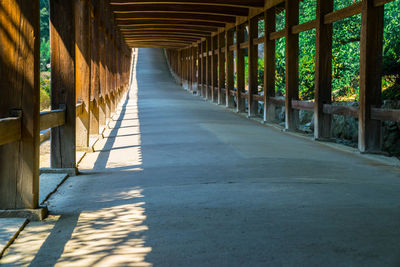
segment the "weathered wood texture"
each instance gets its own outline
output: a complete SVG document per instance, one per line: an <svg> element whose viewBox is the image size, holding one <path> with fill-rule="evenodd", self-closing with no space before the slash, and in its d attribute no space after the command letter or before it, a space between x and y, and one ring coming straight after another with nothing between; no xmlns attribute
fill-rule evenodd
<svg viewBox="0 0 400 267"><path fill-rule="evenodd" d="M381 70L382 62L383 40L384 6L374 7L374 0L364 0L362 3L361 40L360 47L360 74L359 105L360 109L359 114L359 140L358 147L361 152L375 152L381 150L381 121L371 120L371 108L379 108L381 105Z"/></svg>
<svg viewBox="0 0 400 267"><path fill-rule="evenodd" d="M324 19L325 15L333 11L333 0L317 0L316 37L316 49L315 53L316 57L315 66L315 101L316 105L314 110L315 118L314 137L317 139L327 139L331 137L331 123L332 119L330 114L324 113L323 108L324 104L331 104L332 78L332 44L333 24L324 24Z"/></svg>
<svg viewBox="0 0 400 267"><path fill-rule="evenodd" d="M10 118L6 118L0 119L0 146L21 140L21 130L22 118L18 117L8 117Z"/></svg>
<svg viewBox="0 0 400 267"><path fill-rule="evenodd" d="M258 111L258 100L253 99L253 95L258 93L258 46L254 44L254 39L258 37L258 17L254 17L249 20L249 27L248 25L249 32L248 39L249 37L248 45L249 43L248 52L248 76L249 74L248 81L249 81L248 88L249 93L248 94L248 116L253 116L257 115Z"/></svg>
<svg viewBox="0 0 400 267"><path fill-rule="evenodd" d="M237 105L237 112L245 112L245 103L240 94L244 92L245 82L245 55L244 50L240 48L240 44L245 41L244 40L244 24L236 26L236 31L236 69L237 89L237 93L236 97Z"/></svg>
<svg viewBox="0 0 400 267"><path fill-rule="evenodd" d="M89 134L95 136L99 135L99 106L100 84L99 56L99 18L98 20L99 12L99 8L98 4L96 0L92 0L91 15L91 24L92 22L91 31L92 36L91 41L91 62L90 89L90 116L89 120L90 124L89 130Z"/></svg>
<svg viewBox="0 0 400 267"><path fill-rule="evenodd" d="M285 55L286 69L285 76L286 90L285 121L285 128L288 130L296 130L298 126L298 111L292 108L292 100L298 100L299 96L299 91L298 87L299 83L298 71L299 67L299 37L297 34L293 34L291 30L292 26L297 25L299 21L299 2L295 0L290 1L286 1L285 4L286 9L285 28L285 40L286 44L285 49Z"/></svg>
<svg viewBox="0 0 400 267"><path fill-rule="evenodd" d="M264 121L273 121L275 118L275 106L270 99L271 97L275 97L275 41L265 38L264 41ZM265 11L265 36L269 36L276 28L276 11L275 6Z"/></svg>
<svg viewBox="0 0 400 267"><path fill-rule="evenodd" d="M77 115L76 126L76 143L77 149L89 147L90 119L89 111L90 105L90 96L91 74L91 7L90 0L75 0L75 78L76 76L75 84L77 101L81 101L83 104L83 114Z"/></svg>
<svg viewBox="0 0 400 267"><path fill-rule="evenodd" d="M9 128L10 133L15 133L16 137L20 137L18 141L0 146L0 209L38 208L39 156L39 79L40 44L39 7L39 0L26 1L22 0L0 0L0 82L1 86L0 93L0 118L10 117L11 109L19 110L22 117L20 121L20 135L15 125ZM9 122L13 125L18 122Z"/></svg>
<svg viewBox="0 0 400 267"><path fill-rule="evenodd" d="M226 41L225 45L226 67L226 95L225 93L226 101L226 106L229 108L233 108L235 104L234 103L234 97L229 93L234 91L234 55L233 51L230 51L229 47L234 44L234 32L231 30L225 32L225 41Z"/></svg>
<svg viewBox="0 0 400 267"><path fill-rule="evenodd" d="M51 98L51 102L52 109L57 109L62 105L66 105L66 113L64 126L51 129L51 168L75 168L76 162L76 109L75 105L76 101L75 78L75 23L65 23L75 21L74 1L54 0L50 0L50 8L51 50L52 48L51 59L52 70L51 75L51 85L52 91Z"/></svg>
<svg viewBox="0 0 400 267"><path fill-rule="evenodd" d="M41 112L40 117L40 129L41 131L47 129L53 128L64 125L65 123L66 110L64 109L58 109L54 110L45 112Z"/></svg>
<svg viewBox="0 0 400 267"><path fill-rule="evenodd" d="M218 89L217 91L218 97L217 101L219 105L220 104L225 105L225 98L222 94L222 89L225 88L226 77L225 76L226 69L225 64L225 56L226 54L221 52L221 48L225 46L225 33L223 32L219 34L218 33L217 39L218 37L218 44L217 46L219 50L218 55Z"/></svg>

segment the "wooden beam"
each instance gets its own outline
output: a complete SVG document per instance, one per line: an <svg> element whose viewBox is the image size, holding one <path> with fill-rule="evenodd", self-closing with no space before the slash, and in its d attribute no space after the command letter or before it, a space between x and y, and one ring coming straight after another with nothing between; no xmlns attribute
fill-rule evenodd
<svg viewBox="0 0 400 267"><path fill-rule="evenodd" d="M165 19L157 19L149 20L143 19L141 20L136 20L123 23L118 23L118 27L121 28L125 28L141 26L141 27L160 26L187 26L191 26L202 27L200 26L209 27L214 27L212 28L219 27L224 27L225 23L218 22L202 21L181 20L177 21Z"/></svg>
<svg viewBox="0 0 400 267"><path fill-rule="evenodd" d="M91 136L97 137L99 133L99 126L100 128L99 119L99 104L100 86L99 53L99 19L98 21L99 12L97 2L96 0L92 0L91 15L91 36L92 34L91 43L91 81L90 88L91 86L90 95L90 123L89 132Z"/></svg>
<svg viewBox="0 0 400 267"><path fill-rule="evenodd" d="M329 13L325 15L324 19L324 23L326 24L330 24L335 22L360 13L361 12L361 8L362 2L358 2L342 9L335 11Z"/></svg>
<svg viewBox="0 0 400 267"><path fill-rule="evenodd" d="M211 47L212 38L211 37L207 37L209 38L206 38L206 51L205 51L207 55L206 56L206 97L207 99L211 99L212 89L212 80L211 73L212 69L211 64L211 57L209 54Z"/></svg>
<svg viewBox="0 0 400 267"><path fill-rule="evenodd" d="M75 16L74 9L74 1L54 0L50 0L51 47L52 51L51 56L51 64L52 68L51 77L51 83L52 93L51 95L52 109L58 109L61 104L66 106L65 126L54 128L51 131L51 168L76 168L76 110L75 106L76 102L75 77L75 23L65 23L69 21L74 21Z"/></svg>
<svg viewBox="0 0 400 267"><path fill-rule="evenodd" d="M294 25L298 25L299 19L299 1L295 0L291 1L286 1L285 4L286 11L285 16L286 14L285 22L286 20L285 35L285 54L286 70L285 74L286 92L285 119L285 128L292 131L296 130L298 126L298 111L292 108L292 100L298 100L299 96L299 91L298 87L299 81L298 73L299 55L299 37L297 34L293 34L291 30Z"/></svg>
<svg viewBox="0 0 400 267"><path fill-rule="evenodd" d="M193 32L204 32L208 33L215 32L219 29L216 27L200 26L191 25L173 24L171 25L147 25L137 26L133 25L131 26L127 26L119 25L119 29L121 33L133 31L132 32L138 31L157 30L162 30L172 32L188 31Z"/></svg>
<svg viewBox="0 0 400 267"><path fill-rule="evenodd" d="M7 117L9 118L0 119L0 146L21 140L21 132L22 118L20 117Z"/></svg>
<svg viewBox="0 0 400 267"><path fill-rule="evenodd" d="M175 1L162 0L158 1L150 0L129 1L125 0L113 0L109 3L114 6L121 5L119 6L131 5L140 4L138 5L149 4L178 4L195 5L214 6L216 5L230 7L260 8L264 7L265 0L245 0L247 1L239 0L173 0Z"/></svg>
<svg viewBox="0 0 400 267"><path fill-rule="evenodd" d="M0 118L14 117L18 116L21 119L10 119L2 120L1 124L0 137L3 141L0 147L0 209L34 209L38 207L39 187L39 145L40 141L39 132L40 84L40 37L40 5L39 0L26 1L22 0L0 1L0 77ZM4 130L8 131L8 135L14 135L16 142L3 144L14 139L10 136L5 138ZM2 127L11 127L6 129Z"/></svg>
<svg viewBox="0 0 400 267"><path fill-rule="evenodd" d="M87 149L89 146L90 118L89 111L90 104L91 58L91 22L90 5L89 0L75 0L75 67L75 78L76 76L75 84L77 100L85 103L83 106L81 115L77 115L76 126L76 145L78 150Z"/></svg>
<svg viewBox="0 0 400 267"><path fill-rule="evenodd" d="M40 131L48 129L51 129L56 127L63 126L65 123L66 110L64 109L55 109L57 110L53 110L40 113Z"/></svg>
<svg viewBox="0 0 400 267"><path fill-rule="evenodd" d="M377 152L381 151L381 122L376 120L371 120L371 108L379 108L381 105L381 88L382 84L381 77L383 42L384 10L383 6L374 7L374 0L364 0L362 4L361 37L360 50L360 67L359 112L359 132L358 147L361 152Z"/></svg>
<svg viewBox="0 0 400 267"><path fill-rule="evenodd" d="M331 138L331 123L332 119L330 114L324 113L323 108L325 104L331 104L332 78L332 46L333 24L324 24L324 19L325 15L333 11L334 0L317 0L316 31L316 47L315 54L316 58L315 69L315 100L314 113L315 117L314 137L318 140Z"/></svg>
<svg viewBox="0 0 400 267"><path fill-rule="evenodd" d="M258 101L254 100L253 95L258 95L258 46L254 44L254 39L258 37L258 17L254 17L249 20L248 28L249 30L248 42L249 44L248 52L249 50L248 57L248 73L249 77L248 92L248 115L249 117L257 115L258 111Z"/></svg>
<svg viewBox="0 0 400 267"><path fill-rule="evenodd" d="M218 96L217 100L218 104L223 105L225 105L225 97L222 96L221 90L226 87L225 86L226 79L225 78L225 54L219 52L218 55L218 90L217 92ZM223 47L225 46L225 33L223 32L217 35L218 40L216 41L218 42L217 46L219 50Z"/></svg>
<svg viewBox="0 0 400 267"><path fill-rule="evenodd" d="M119 5L113 5L112 8L114 13L119 14L125 13L126 14L131 14L134 16L135 13L142 13L149 12L153 13L158 12L187 13L200 14L217 15L244 16L248 16L249 13L248 8L232 7L227 7L215 5L201 5L195 4L191 5L179 4L158 4L145 4Z"/></svg>
<svg viewBox="0 0 400 267"><path fill-rule="evenodd" d="M204 21L224 23L236 23L236 16L218 15L197 14L189 13L175 13L167 12L149 13L145 12L143 13L137 13L133 14L129 13L116 13L115 15L116 19L116 23L124 22L128 22L138 20L145 20L164 19L176 21L182 20L197 21Z"/></svg>
<svg viewBox="0 0 400 267"><path fill-rule="evenodd" d="M244 92L245 86L245 55L244 50L240 48L240 44L245 41L244 40L244 31L245 29L243 24L236 26L236 54L237 58L236 59L236 66L237 88L237 94L236 98L237 104L237 112L245 112L245 103L242 99L241 97L241 93Z"/></svg>
<svg viewBox="0 0 400 267"><path fill-rule="evenodd" d="M264 121L274 121L275 117L275 107L274 103L270 99L271 97L275 97L275 41L265 37L264 42ZM270 34L276 30L276 10L274 6L265 12L265 18L264 16L265 24L265 36L270 36Z"/></svg>
<svg viewBox="0 0 400 267"><path fill-rule="evenodd" d="M211 37L211 48L212 52L211 59L211 70L212 68L211 77L211 98L212 102L217 102L218 98L218 93L215 89L218 85L218 54L214 51L216 50L218 51L218 37L217 35Z"/></svg>
<svg viewBox="0 0 400 267"><path fill-rule="evenodd" d="M234 45L234 32L231 30L225 32L225 41L226 41L225 45L226 67L226 96L225 94L226 100L226 107L231 108L235 107L234 106L234 98L230 93L235 90L234 89L234 53L228 48L233 45Z"/></svg>

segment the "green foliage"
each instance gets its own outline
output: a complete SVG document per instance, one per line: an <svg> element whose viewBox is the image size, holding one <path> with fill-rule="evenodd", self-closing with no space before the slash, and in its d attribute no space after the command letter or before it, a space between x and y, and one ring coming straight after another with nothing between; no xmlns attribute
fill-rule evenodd
<svg viewBox="0 0 400 267"><path fill-rule="evenodd" d="M333 26L332 63L332 96L334 101L345 100L358 101L359 85L360 50L361 14L354 16L335 22ZM383 90L383 99L400 99L400 43L398 39L400 35L400 0L396 0L385 5L385 18L383 52L382 82ZM299 93L300 99L314 99L315 71L315 29L300 33L299 37ZM276 41L276 95L281 96L285 96L285 38L281 38ZM299 23L303 23L315 19L316 7L316 0L300 1ZM351 5L361 0L334 0L334 11ZM282 30L285 26L285 13L284 11L277 14L276 21L276 30ZM263 59L259 64L259 69L263 68ZM260 28L264 29L264 24L259 22ZM259 84L263 84L263 80L259 78Z"/></svg>
<svg viewBox="0 0 400 267"><path fill-rule="evenodd" d="M50 105L50 93L51 89L50 80L50 73L46 72L42 72L40 78L40 107L41 111L47 109L49 109Z"/></svg>
<svg viewBox="0 0 400 267"><path fill-rule="evenodd" d="M50 57L50 49L49 28L49 4L48 0L40 0L40 30L41 40L40 61L40 67L41 71L49 71Z"/></svg>

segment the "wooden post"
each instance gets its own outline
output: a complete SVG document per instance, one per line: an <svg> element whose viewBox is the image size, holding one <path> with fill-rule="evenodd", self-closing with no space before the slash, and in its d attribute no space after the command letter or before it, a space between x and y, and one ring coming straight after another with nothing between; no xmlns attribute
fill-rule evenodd
<svg viewBox="0 0 400 267"><path fill-rule="evenodd" d="M272 7L265 12L265 29L264 52L264 121L274 121L275 117L275 105L270 101L270 97L275 97L275 40L269 40L270 33L275 32L276 28L276 8Z"/></svg>
<svg viewBox="0 0 400 267"><path fill-rule="evenodd" d="M324 19L325 15L333 11L333 0L317 0L316 31L316 48L315 53L316 57L315 66L315 94L314 117L315 124L314 131L314 138L320 140L329 139L331 136L331 115L323 113L323 104L331 104L332 76L332 44L333 24L324 24Z"/></svg>
<svg viewBox="0 0 400 267"><path fill-rule="evenodd" d="M99 133L99 96L100 92L99 61L99 30L99 22L98 18L99 14L97 0L92 0L91 18L92 24L91 30L92 34L91 50L91 75L90 106L90 128L89 126L90 133L93 137L97 137Z"/></svg>
<svg viewBox="0 0 400 267"><path fill-rule="evenodd" d="M198 55L197 50L197 46L193 46L192 49L192 89L194 94L197 94L197 90L198 78L196 77L197 73L197 57Z"/></svg>
<svg viewBox="0 0 400 267"><path fill-rule="evenodd" d="M0 1L0 74L0 118L22 115L21 134L21 140L0 146L0 209L34 209L38 207L39 187L39 139L40 71L40 32L39 17L40 11L39 0L26 1L22 0ZM10 114L13 108L17 114Z"/></svg>
<svg viewBox="0 0 400 267"><path fill-rule="evenodd" d="M206 41L204 41L201 43L202 51L201 49L202 56L201 60L202 70L201 69L202 73L201 75L202 77L202 97L205 98L207 97L207 58L204 54L206 51Z"/></svg>
<svg viewBox="0 0 400 267"><path fill-rule="evenodd" d="M360 47L360 79L359 102L359 136L358 145L360 152L377 152L381 151L381 122L376 120L371 120L371 108L379 108L381 105L381 71L382 61L383 39L384 6L374 7L374 0L363 0L362 5L361 42Z"/></svg>
<svg viewBox="0 0 400 267"><path fill-rule="evenodd" d="M106 124L106 81L105 52L106 54L105 47L105 38L104 23L103 19L104 19L102 6L100 5L100 16L101 22L100 20L99 39L99 81L100 89L101 101L99 101L99 124L101 128L104 128Z"/></svg>
<svg viewBox="0 0 400 267"><path fill-rule="evenodd" d="M234 98L231 94L230 92L234 90L234 55L233 51L230 51L230 46L233 45L234 41L234 32L231 30L227 30L225 33L226 38L225 36L226 41L225 46L226 68L226 96L225 94L226 100L226 107L231 108L235 107L234 106Z"/></svg>
<svg viewBox="0 0 400 267"><path fill-rule="evenodd" d="M91 70L91 30L90 5L89 0L75 0L75 41L76 39L75 48L75 78L76 76L75 84L77 97L77 101L83 103L83 111L81 115L77 117L76 124L76 142L77 150L87 150L89 146L90 108L90 92Z"/></svg>
<svg viewBox="0 0 400 267"><path fill-rule="evenodd" d="M285 118L285 122L286 130L290 130L293 131L297 129L298 125L298 111L292 108L292 100L298 100L299 96L298 86L299 80L298 74L299 40L298 34L293 34L291 30L293 26L298 25L299 19L299 1L297 0L285 1L286 13L286 23L285 32L286 30L285 39L286 43L285 50L286 74L285 72L286 91Z"/></svg>
<svg viewBox="0 0 400 267"><path fill-rule="evenodd" d="M255 116L258 112L258 101L253 100L253 95L258 94L258 79L257 81L258 73L258 46L254 44L254 39L258 37L258 17L254 17L249 20L249 34L248 41L249 45L248 52L249 50L248 62L249 82L248 89L249 87L248 94L248 117Z"/></svg>
<svg viewBox="0 0 400 267"><path fill-rule="evenodd" d="M212 53L211 60L211 98L212 102L217 102L218 94L218 93L215 89L217 88L218 84L218 58L219 50L217 53L216 50L218 50L218 37L217 35L212 37L211 46Z"/></svg>
<svg viewBox="0 0 400 267"><path fill-rule="evenodd" d="M51 75L51 86L52 90L51 97L51 102L52 109L59 109L61 105L65 105L66 110L65 125L51 130L51 168L59 168L76 169L76 101L75 78L75 28L74 19L75 15L74 8L74 1L54 0L50 0L50 7L51 51L51 64L52 68Z"/></svg>
<svg viewBox="0 0 400 267"><path fill-rule="evenodd" d="M241 98L241 93L244 92L245 86L245 55L244 50L240 48L240 44L244 42L244 25L242 24L236 26L236 49L237 57L236 61L237 81L237 112L245 112L245 104L244 99Z"/></svg>
<svg viewBox="0 0 400 267"><path fill-rule="evenodd" d="M212 87L211 78L211 58L209 54L209 53L211 50L211 37L207 37L206 42L206 97L207 99L211 99L210 90L211 85ZM212 92L214 90L211 90L211 94Z"/></svg>
<svg viewBox="0 0 400 267"><path fill-rule="evenodd" d="M222 96L222 92L221 94L222 89L226 87L225 84L225 54L221 50L225 45L225 32L223 32L218 34L218 85L218 104L226 105L225 104L225 100L226 98Z"/></svg>
<svg viewBox="0 0 400 267"><path fill-rule="evenodd" d="M198 64L197 69L197 94L200 95L202 94L202 88L201 90L202 82L202 57L201 55L202 51L201 47L201 43L198 43L197 50L197 60Z"/></svg>

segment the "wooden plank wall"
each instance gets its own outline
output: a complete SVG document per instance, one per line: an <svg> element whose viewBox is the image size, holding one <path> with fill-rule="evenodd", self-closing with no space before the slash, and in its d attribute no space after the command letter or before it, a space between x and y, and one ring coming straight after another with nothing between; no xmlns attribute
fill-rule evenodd
<svg viewBox="0 0 400 267"><path fill-rule="evenodd" d="M354 116L359 118L359 151L364 152L379 152L381 148L381 120L399 121L398 110L381 110L381 76L384 5L394 0L363 0L340 10L333 11L333 0L317 0L316 19L299 25L299 0L283 1L266 1L264 10L251 12L247 18L237 17L235 25L230 24L184 49L176 49L177 53L191 47L198 47L198 62L191 66L199 65L198 82L202 97L231 108L236 108L237 112L245 112L250 116L262 116L265 122L275 121L275 110L277 106L285 105L285 129L291 131L299 130L298 113L300 109L313 110L315 114L315 127L314 136L316 140L331 140L331 128L332 114ZM359 108L349 107L337 107L332 104L332 24L336 21L358 14L362 13L360 58L360 95ZM315 98L313 102L299 101L299 33L316 28L316 44ZM286 95L284 100L275 97L275 40L285 37ZM264 43L264 80L263 97L259 94L257 59L258 45ZM277 31L275 27L276 15L285 9L285 29ZM244 69L245 49L248 49L249 67L248 85L245 84ZM265 31L262 37L258 36L258 18L265 20ZM169 61L174 60L183 65L185 59L169 51ZM185 81L184 68L173 70ZM259 102L263 102L264 114L258 114ZM245 28L250 39L245 40Z"/></svg>

